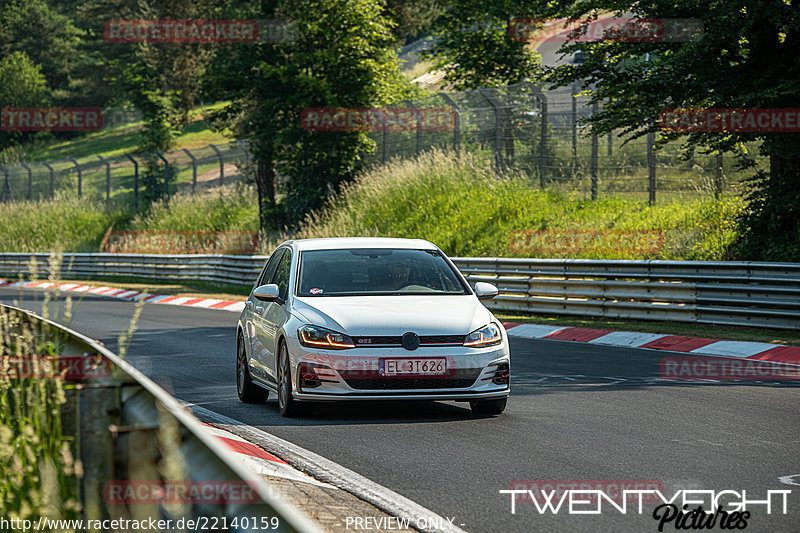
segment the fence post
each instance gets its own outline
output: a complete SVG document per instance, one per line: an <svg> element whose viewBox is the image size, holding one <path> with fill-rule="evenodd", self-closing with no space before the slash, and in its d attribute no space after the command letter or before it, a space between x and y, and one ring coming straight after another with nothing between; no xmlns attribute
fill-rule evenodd
<svg viewBox="0 0 800 533"><path fill-rule="evenodd" d="M54 197L54 170L52 166L46 161L42 161L42 164L49 169L49 194L51 201Z"/></svg>
<svg viewBox="0 0 800 533"><path fill-rule="evenodd" d="M540 180L540 188L544 190L545 184L545 174L547 163L547 137L548 115L547 98L541 98L541 120L540 143L540 170L539 174Z"/></svg>
<svg viewBox="0 0 800 533"><path fill-rule="evenodd" d="M110 191L111 187L110 168L110 162L106 159L98 155L97 157L100 161L104 163L106 167L106 204L107 208L110 207Z"/></svg>
<svg viewBox="0 0 800 533"><path fill-rule="evenodd" d="M607 145L607 155L610 159L611 158L613 154L613 145L612 132L610 131L608 132Z"/></svg>
<svg viewBox="0 0 800 533"><path fill-rule="evenodd" d="M2 191L0 194L0 201L3 201L8 194L8 199L12 201L14 200L12 188L10 182L8 169L5 165L1 165L4 175L4 183Z"/></svg>
<svg viewBox="0 0 800 533"><path fill-rule="evenodd" d="M445 101L453 110L454 116L454 136L453 141L456 154L460 154L460 114L459 109L456 103L447 95L441 92L440 95Z"/></svg>
<svg viewBox="0 0 800 533"><path fill-rule="evenodd" d="M197 181L197 160L193 154L189 150L184 148L183 151L188 155L192 162L192 170L193 174L192 185L192 193L195 193L196 189Z"/></svg>
<svg viewBox="0 0 800 533"><path fill-rule="evenodd" d="M383 125L382 130L382 158L384 163L388 161L388 155L387 151L388 145L387 115L387 114L384 107L381 112Z"/></svg>
<svg viewBox="0 0 800 533"><path fill-rule="evenodd" d="M414 106L412 102L406 99L404 102L414 113L416 126L416 153L419 154L422 149L422 133L421 114L416 106Z"/></svg>
<svg viewBox="0 0 800 533"><path fill-rule="evenodd" d="M499 107L494 100L494 98L489 96L486 88L480 88L478 91L493 109L495 116L495 152L496 168L502 168L503 164L502 155L502 140L501 133L502 127Z"/></svg>
<svg viewBox="0 0 800 533"><path fill-rule="evenodd" d="M574 175L577 164L577 146L578 130L577 123L578 119L577 106L577 89L575 85L571 85L571 108L572 130L572 171Z"/></svg>
<svg viewBox="0 0 800 533"><path fill-rule="evenodd" d="M218 157L219 161L220 183L221 188L224 184L224 160L223 155L219 149L213 144L211 144L208 146L214 150Z"/></svg>
<svg viewBox="0 0 800 533"><path fill-rule="evenodd" d="M168 202L169 189L168 188L169 168L169 164L167 160L161 152L155 152L155 154L164 164L164 170L163 174L164 178L164 186L163 193L165 202Z"/></svg>
<svg viewBox="0 0 800 533"><path fill-rule="evenodd" d="M72 162L75 166L77 170L78 180L78 198L80 199L82 196L82 172L81 168L75 158L71 157L67 159Z"/></svg>
<svg viewBox="0 0 800 533"><path fill-rule="evenodd" d="M647 151L648 173L648 179L649 205L654 205L656 201L656 159L653 147L655 140L655 133L651 131L647 133Z"/></svg>
<svg viewBox="0 0 800 533"><path fill-rule="evenodd" d="M591 173L591 199L596 201L598 192L599 155L599 137L596 132L592 132L592 150ZM593 103L592 109L593 117L597 115L599 108L597 101Z"/></svg>
<svg viewBox="0 0 800 533"><path fill-rule="evenodd" d="M124 155L133 163L134 167L134 212L138 212L138 199L139 193L138 180L139 176L138 163L132 155L128 154Z"/></svg>
<svg viewBox="0 0 800 533"><path fill-rule="evenodd" d="M719 199L722 193L723 179L723 157L720 151L716 156L716 170L715 174L714 191L715 199Z"/></svg>
<svg viewBox="0 0 800 533"><path fill-rule="evenodd" d="M24 162L20 162L21 166L26 169L28 176L28 200L32 200L33 183L32 182L32 169Z"/></svg>

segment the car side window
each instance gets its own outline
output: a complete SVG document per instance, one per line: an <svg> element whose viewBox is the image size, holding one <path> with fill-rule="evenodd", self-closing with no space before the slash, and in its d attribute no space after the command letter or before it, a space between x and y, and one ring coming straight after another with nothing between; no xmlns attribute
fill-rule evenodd
<svg viewBox="0 0 800 533"><path fill-rule="evenodd" d="M291 252L287 249L281 258L272 280L271 283L278 285L279 291L279 296L282 301L286 301L288 294L291 265Z"/></svg>
<svg viewBox="0 0 800 533"><path fill-rule="evenodd" d="M257 282L256 286L260 286L269 283L269 281L272 277L283 254L286 248L280 248L273 253L269 259L263 271Z"/></svg>

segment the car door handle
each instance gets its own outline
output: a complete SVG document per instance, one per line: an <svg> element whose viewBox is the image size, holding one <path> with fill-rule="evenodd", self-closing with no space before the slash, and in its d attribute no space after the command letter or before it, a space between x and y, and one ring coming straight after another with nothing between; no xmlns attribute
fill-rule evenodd
<svg viewBox="0 0 800 533"><path fill-rule="evenodd" d="M260 313L261 312L263 311L264 307L262 306L255 306L255 311Z"/></svg>

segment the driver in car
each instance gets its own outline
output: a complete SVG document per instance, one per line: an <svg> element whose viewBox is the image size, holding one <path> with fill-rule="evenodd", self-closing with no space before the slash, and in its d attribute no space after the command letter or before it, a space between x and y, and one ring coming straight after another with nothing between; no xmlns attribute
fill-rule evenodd
<svg viewBox="0 0 800 533"><path fill-rule="evenodd" d="M411 269L406 263L394 263L389 266L389 282L388 290L398 290L409 284L409 280Z"/></svg>

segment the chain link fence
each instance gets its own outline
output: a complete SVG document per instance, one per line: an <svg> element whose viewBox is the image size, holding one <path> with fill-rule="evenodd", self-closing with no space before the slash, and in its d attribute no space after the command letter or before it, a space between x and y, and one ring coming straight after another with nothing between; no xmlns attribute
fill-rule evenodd
<svg viewBox="0 0 800 533"><path fill-rule="evenodd" d="M679 142L670 142L656 149L657 132L626 142L615 134L591 136L584 120L600 110L599 105L592 106L578 86L545 92L530 82L500 88L487 88L450 94L440 93L418 100L405 102L397 106L420 109L450 107L454 114L453 128L448 131L428 131L418 125L416 131L375 131L369 133L377 148L368 158L371 163L381 163L398 156L407 157L434 147L464 150L490 158L499 169L513 169L542 188L576 192L593 199L613 195L647 200L653 204L657 198L667 199L677 196L740 194L743 178L754 172L737 170L737 154L704 154L702 150L686 153ZM753 157L762 169L768 162L765 157Z"/></svg>
<svg viewBox="0 0 800 533"><path fill-rule="evenodd" d="M161 167L160 176L154 176L155 183L148 184L168 197L178 192L195 192L224 185L240 178L240 167L248 164L251 156L244 140L220 145L210 145L193 149L184 149L153 154L122 154L106 158L100 156L78 159L72 158L49 161L25 162L0 164L0 201L38 200L54 198L56 194L103 201L108 205L113 204L131 206L137 211L143 200L146 162L149 156L155 156Z"/></svg>
<svg viewBox="0 0 800 533"><path fill-rule="evenodd" d="M742 179L754 172L736 170L737 154L704 154L701 149L686 155L678 142L667 143L656 150L657 132L626 142L615 134L592 136L583 121L599 111L599 107L590 105L578 86L545 92L530 82L505 87L437 94L413 101L398 103L392 108L450 108L453 113L452 128L424 129L418 120L416 129L370 131L376 149L365 159L371 164L379 164L395 157L409 157L434 147L468 151L489 158L499 169L510 170L530 179L532 186L579 194L592 199L609 196L655 201L690 196L736 194L741 192ZM51 199L57 193L132 206L136 209L142 204L144 155L121 154L116 156L0 164L0 201ZM155 185L166 196L181 192L195 192L229 183L244 173L239 170L249 164L251 158L245 140L231 143L154 154L161 163L163 175ZM768 164L766 158L754 156L757 166L763 168Z"/></svg>

